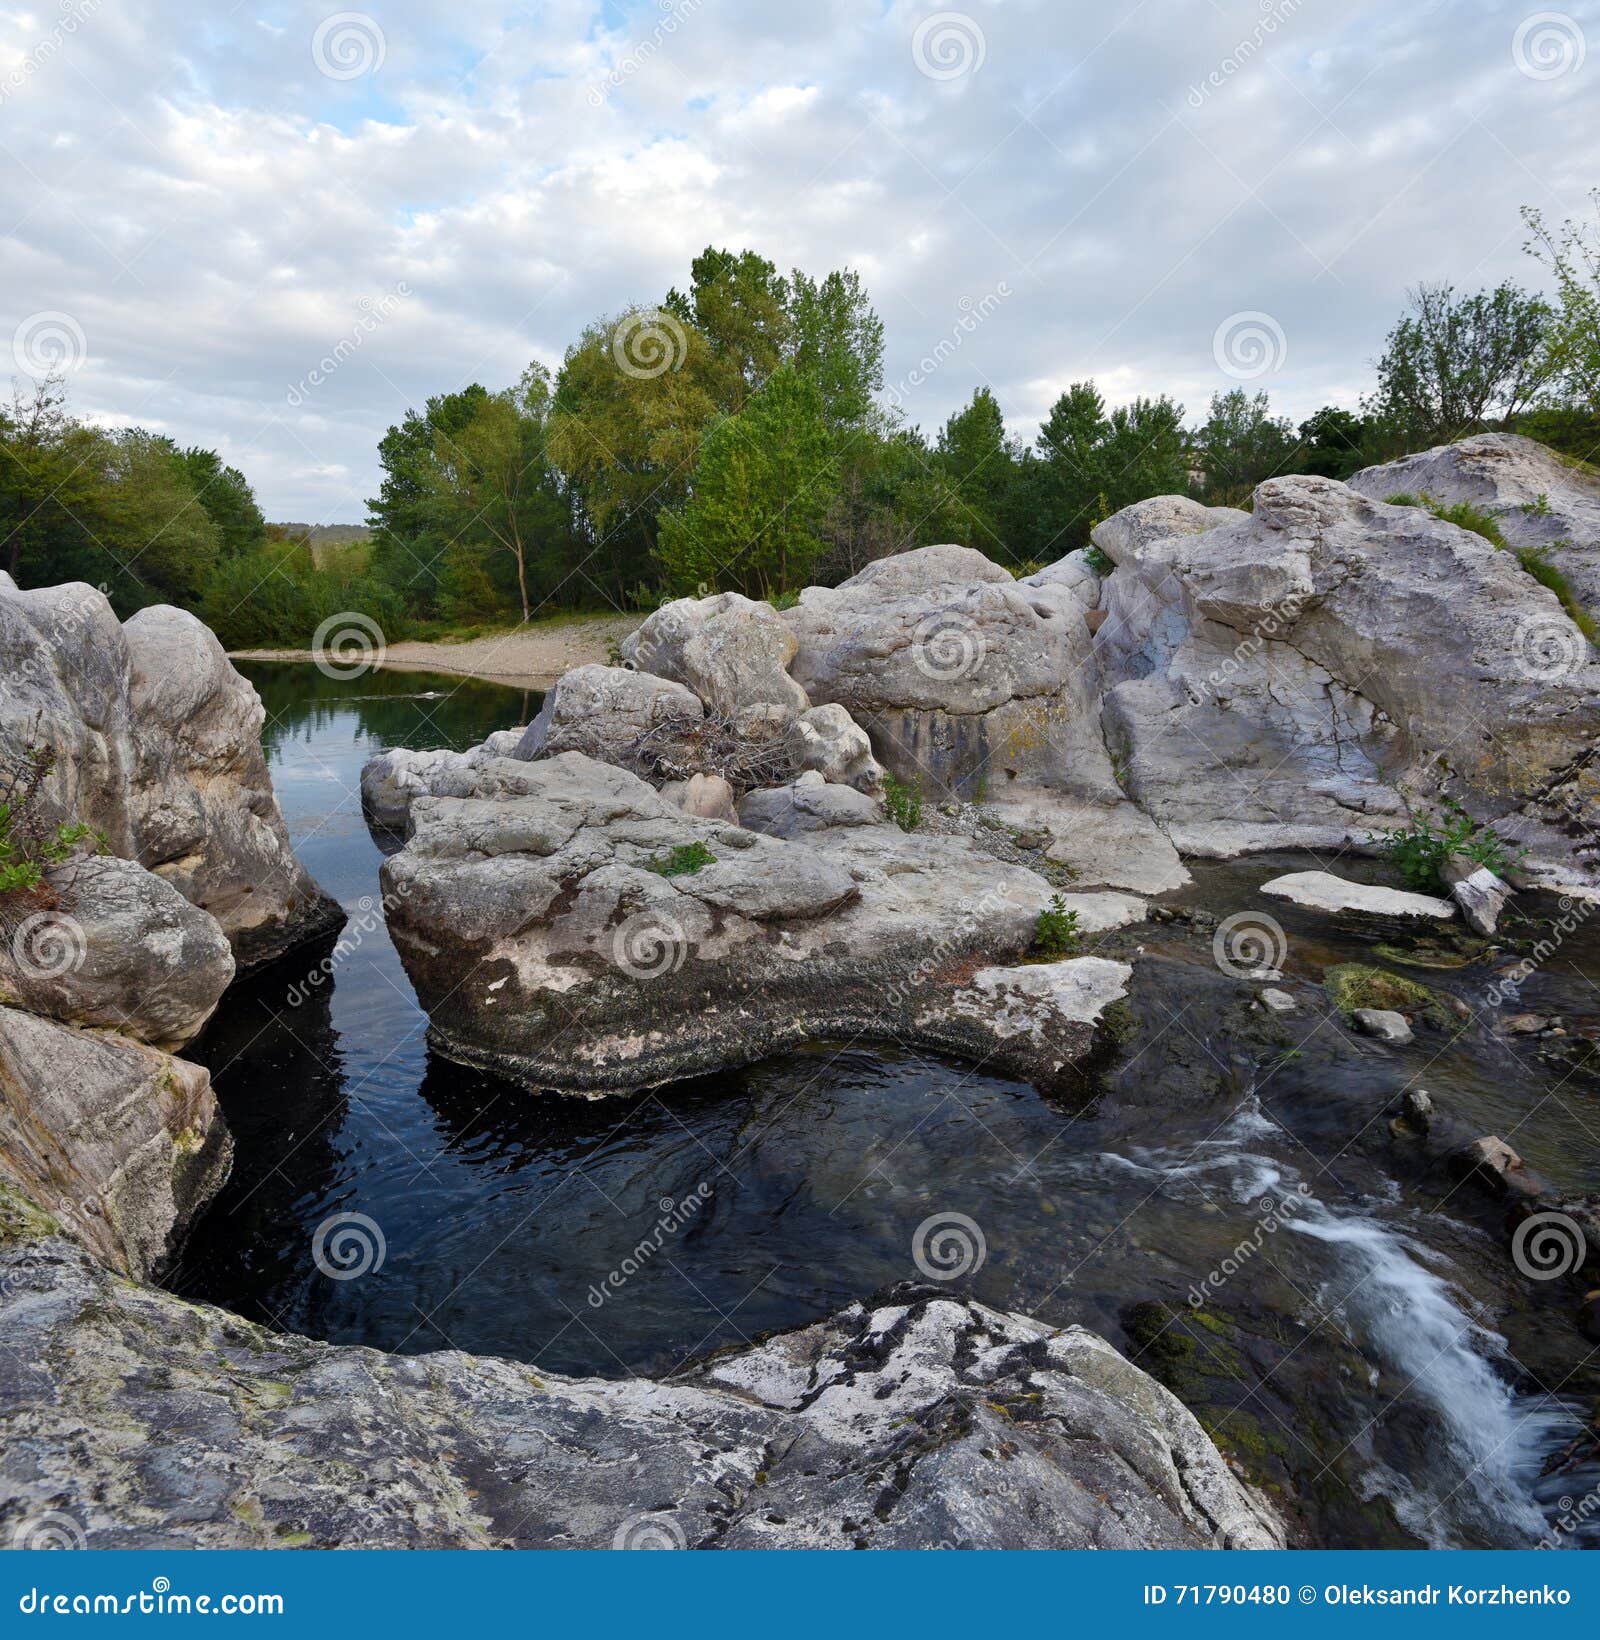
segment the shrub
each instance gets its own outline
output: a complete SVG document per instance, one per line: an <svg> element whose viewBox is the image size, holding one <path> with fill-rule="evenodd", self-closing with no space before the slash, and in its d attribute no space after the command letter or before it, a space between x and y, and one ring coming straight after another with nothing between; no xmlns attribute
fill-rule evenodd
<svg viewBox="0 0 1600 1640"><path fill-rule="evenodd" d="M919 780L905 782L892 775L886 775L884 786L884 802L890 817L904 832L912 832L920 826L923 810L923 798Z"/></svg>
<svg viewBox="0 0 1600 1640"><path fill-rule="evenodd" d="M1494 830L1480 826L1455 803L1448 801L1443 805L1444 816L1438 826L1424 814L1411 827L1393 829L1371 840L1379 843L1384 857L1395 867L1409 887L1424 892L1444 892L1443 870L1452 854L1459 854L1501 875L1516 867L1525 856L1526 850L1511 851Z"/></svg>
<svg viewBox="0 0 1600 1640"><path fill-rule="evenodd" d="M1116 567L1114 561L1100 548L1091 544L1085 551L1085 561L1094 572L1103 576L1111 574Z"/></svg>
<svg viewBox="0 0 1600 1640"><path fill-rule="evenodd" d="M1041 956L1056 957L1075 952L1079 949L1081 935L1078 912L1067 908L1061 894L1052 895L1049 906L1038 915L1031 949Z"/></svg>
<svg viewBox="0 0 1600 1640"><path fill-rule="evenodd" d="M689 874L716 863L716 858L702 842L697 841L690 844L676 846L663 856L659 856L647 863L649 869L665 877L672 877Z"/></svg>
<svg viewBox="0 0 1600 1640"><path fill-rule="evenodd" d="M91 826L75 822L48 823L38 812L38 794L57 758L53 749L28 743L19 755L0 763L0 924L7 920L7 901L22 899L45 908L58 903L58 897L44 880L46 872L71 860L88 843L93 853L104 851L105 838Z"/></svg>

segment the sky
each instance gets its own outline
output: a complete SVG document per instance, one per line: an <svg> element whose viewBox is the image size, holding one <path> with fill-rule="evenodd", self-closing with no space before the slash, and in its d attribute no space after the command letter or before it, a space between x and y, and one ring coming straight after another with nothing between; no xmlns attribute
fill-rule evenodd
<svg viewBox="0 0 1600 1640"><path fill-rule="evenodd" d="M504 4L210 5L174 0L0 0L0 337L18 386L59 365L75 412L106 425L138 424L217 449L251 479L269 519L359 523L378 482L377 440L408 408L474 380L506 387L533 358L554 368L588 322L664 296L706 244L757 249L783 269L859 269L885 325L887 392L909 420L931 430L986 384L1024 438L1070 381L1093 377L1109 401L1169 392L1199 417L1212 394L1243 383L1298 420L1326 402L1354 407L1408 288L1421 281L1543 284L1518 209L1580 217L1600 176L1600 0L1544 11L1486 0L1140 0L961 0L962 9L860 0Z"/></svg>

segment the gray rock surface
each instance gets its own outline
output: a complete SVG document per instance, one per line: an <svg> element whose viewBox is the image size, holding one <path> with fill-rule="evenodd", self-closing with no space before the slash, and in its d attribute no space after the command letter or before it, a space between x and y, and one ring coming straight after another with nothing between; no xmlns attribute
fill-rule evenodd
<svg viewBox="0 0 1600 1640"><path fill-rule="evenodd" d="M733 720L752 708L776 708L778 723L783 727L811 703L787 670L796 650L794 636L773 607L730 592L704 598L674 600L654 612L620 645L624 658L644 672L685 685L712 711Z"/></svg>
<svg viewBox="0 0 1600 1640"><path fill-rule="evenodd" d="M788 731L788 748L797 772L817 772L828 782L852 787L872 797L882 793L884 772L874 756L869 737L842 706L830 702L802 713Z"/></svg>
<svg viewBox="0 0 1600 1640"><path fill-rule="evenodd" d="M103 855L81 859L54 870L47 878L58 904L52 909L23 913L24 908L11 908L0 922L0 996L30 1011L72 1023L110 1028L163 1048L176 1049L195 1035L210 1016L236 970L231 948L216 920L187 901L169 884L132 861Z"/></svg>
<svg viewBox="0 0 1600 1640"><path fill-rule="evenodd" d="M1190 1412L1093 1333L1044 1325L948 1296L910 1291L714 1359L673 1381L567 1379L501 1360L451 1352L404 1358L277 1333L115 1278L63 1239L19 1239L13 1231L0 1250L0 1526L9 1536L39 1514L66 1516L89 1548L211 1547L1189 1548L1282 1546L1282 1530L1269 1510L1236 1480Z"/></svg>
<svg viewBox="0 0 1600 1640"><path fill-rule="evenodd" d="M620 763L628 757L641 734L673 721L696 722L705 716L701 699L681 683L631 668L589 664L567 671L546 695L543 705L512 754L528 760L576 749L602 761Z"/></svg>
<svg viewBox="0 0 1600 1640"><path fill-rule="evenodd" d="M1453 855L1442 871L1453 899L1467 924L1478 934L1489 937L1495 934L1502 913L1511 896L1511 888L1494 871L1468 858Z"/></svg>
<svg viewBox="0 0 1600 1640"><path fill-rule="evenodd" d="M1361 1008L1353 1011L1352 1019L1360 1031L1390 1046L1403 1046L1411 1043L1414 1039L1409 1023L1403 1015L1395 1011L1369 1008Z"/></svg>
<svg viewBox="0 0 1600 1640"><path fill-rule="evenodd" d="M1286 874L1263 883L1261 893L1332 915L1346 915L1385 923L1406 922L1416 923L1441 922L1455 918L1456 908L1452 902L1428 895L1351 881L1321 870Z"/></svg>
<svg viewBox="0 0 1600 1640"><path fill-rule="evenodd" d="M1600 477L1531 439L1512 434L1488 432L1358 472L1349 481L1352 489L1379 501L1403 493L1447 505L1465 502L1491 514L1512 547L1536 548L1568 579L1581 601L1591 610L1600 611Z"/></svg>
<svg viewBox="0 0 1600 1640"><path fill-rule="evenodd" d="M231 1143L205 1069L110 1032L82 1030L0 1005L0 1193L6 1181L54 1216L111 1269L144 1279L159 1271L194 1214L224 1182L231 1158Z"/></svg>

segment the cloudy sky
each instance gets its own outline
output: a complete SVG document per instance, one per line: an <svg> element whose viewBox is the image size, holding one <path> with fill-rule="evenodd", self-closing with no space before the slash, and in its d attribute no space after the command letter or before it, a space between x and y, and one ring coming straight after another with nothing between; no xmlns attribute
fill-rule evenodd
<svg viewBox="0 0 1600 1640"><path fill-rule="evenodd" d="M1600 2L1545 13L1503 0L1088 0L961 0L961 10L870 0L647 0L644 4L428 5L369 0L361 13L282 3L195 4L195 0L0 0L0 339L19 378L62 357L76 410L106 424L133 421L220 449L249 475L270 518L358 522L376 482L375 441L407 406L472 380L508 385L531 357L554 366L587 320L662 296L706 243L755 247L783 267L861 269L887 329L887 373L911 419L931 428L986 382L1024 434L1068 381L1092 375L1112 401L1165 390L1197 409L1244 377L1297 417L1328 401L1353 404L1408 284L1445 277L1469 288L1510 276L1538 284L1517 207L1575 216L1600 176Z"/></svg>

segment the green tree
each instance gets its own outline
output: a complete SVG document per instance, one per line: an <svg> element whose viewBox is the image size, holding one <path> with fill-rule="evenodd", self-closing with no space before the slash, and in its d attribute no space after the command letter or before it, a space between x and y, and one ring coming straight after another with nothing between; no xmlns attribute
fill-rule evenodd
<svg viewBox="0 0 1600 1640"><path fill-rule="evenodd" d="M883 384L884 329L863 288L858 274L850 269L830 272L819 284L796 268L789 283L789 303L794 341L793 358L796 367L813 377L819 386L828 423L835 431L862 428L872 415L875 399Z"/></svg>
<svg viewBox="0 0 1600 1640"><path fill-rule="evenodd" d="M988 387L979 387L966 407L951 416L939 434L933 452L934 467L948 488L940 509L949 532L945 537L1003 560L1012 557L1004 533L1016 486L1018 453L1006 431L1001 407Z"/></svg>
<svg viewBox="0 0 1600 1640"><path fill-rule="evenodd" d="M237 468L224 464L217 452L199 447L180 450L173 446L172 458L216 529L219 549L225 555L236 555L258 545L264 537L266 524L249 481Z"/></svg>
<svg viewBox="0 0 1600 1640"><path fill-rule="evenodd" d="M763 597L777 596L807 582L824 546L818 531L835 494L837 474L821 389L813 378L789 365L779 366L739 415L722 419L706 434L685 505L662 516L657 554L670 586L688 592L703 584Z"/></svg>
<svg viewBox="0 0 1600 1640"><path fill-rule="evenodd" d="M1526 207L1522 214L1532 236L1525 247L1555 279L1558 307L1550 327L1550 359L1554 379L1559 381L1572 407L1593 415L1600 414L1600 186L1589 193L1596 220L1594 227L1568 220L1557 229L1550 228L1538 210Z"/></svg>
<svg viewBox="0 0 1600 1640"><path fill-rule="evenodd" d="M1273 417L1266 391L1250 395L1240 386L1212 397L1207 421L1194 434L1193 452L1204 474L1201 493L1209 502L1234 504L1245 499L1260 481L1291 469L1298 446L1295 430L1287 418Z"/></svg>
<svg viewBox="0 0 1600 1640"><path fill-rule="evenodd" d="M1300 450L1297 463L1300 471L1344 481L1369 462L1366 449L1369 430L1363 418L1353 412L1333 406L1325 406L1299 425Z"/></svg>
<svg viewBox="0 0 1600 1640"><path fill-rule="evenodd" d="M691 282L688 294L670 290L664 307L683 323L691 324L709 343L708 377L716 409L725 414L737 412L775 370L789 349L793 327L788 305L789 291L774 264L749 249L737 253L708 246L691 264Z"/></svg>

